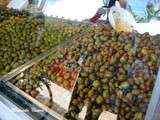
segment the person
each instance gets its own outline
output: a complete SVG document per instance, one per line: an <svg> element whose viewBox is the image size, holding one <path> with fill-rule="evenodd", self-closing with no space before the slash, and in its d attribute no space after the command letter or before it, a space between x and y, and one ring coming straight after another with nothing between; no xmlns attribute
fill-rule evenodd
<svg viewBox="0 0 160 120"><path fill-rule="evenodd" d="M120 6L125 9L127 9L127 6L128 0L119 0Z"/></svg>
<svg viewBox="0 0 160 120"><path fill-rule="evenodd" d="M107 14L108 15L109 11L110 8L115 5L116 1L118 1L119 2L121 7L125 9L126 9L127 5L127 0L104 0L104 6L103 6L97 10L96 14L88 20L91 22L96 23L98 20L99 22L99 20L101 17L106 15ZM108 18L107 16L107 21L108 19Z"/></svg>
<svg viewBox="0 0 160 120"><path fill-rule="evenodd" d="M148 3L146 7L147 12L148 16L147 15L148 19L149 20L154 17L156 13L154 9L153 3L149 2Z"/></svg>
<svg viewBox="0 0 160 120"><path fill-rule="evenodd" d="M38 4L39 1L37 0L28 0L29 4Z"/></svg>

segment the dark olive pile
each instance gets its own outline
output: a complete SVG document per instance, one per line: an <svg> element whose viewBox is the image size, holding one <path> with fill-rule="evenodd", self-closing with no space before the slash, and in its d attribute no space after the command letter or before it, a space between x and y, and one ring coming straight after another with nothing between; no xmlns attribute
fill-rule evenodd
<svg viewBox="0 0 160 120"><path fill-rule="evenodd" d="M25 76L23 79L27 79L30 81L37 81L39 76L47 78L55 82L55 76L51 74L48 70L48 64L52 63L52 59L59 58L65 65L77 65L77 67L81 67L77 64L74 64L82 57L83 61L79 77L75 86L71 102L68 113L66 113L65 117L70 120L77 120L79 112L80 112L85 104L88 108L87 114L85 120L97 120L102 111L106 110L116 114L118 114L118 120L144 120L145 115L151 96L153 88L155 82L160 61L160 36L151 36L147 33L143 34L139 34L125 33L124 32L118 33L113 30L109 25L99 25L95 26L89 31L77 38L73 38L72 42L61 48L54 54L50 55L47 59L45 59L38 63L28 70L24 72Z"/></svg>
<svg viewBox="0 0 160 120"><path fill-rule="evenodd" d="M87 25L79 24L74 24L67 22L64 21L66 20L54 19L55 18L37 19L31 18L27 16L27 12L23 11L18 11L14 10L10 9L12 10L0 10L1 14L0 19L4 22L0 22L0 72L0 76L4 75L14 69L30 60L44 52L54 47L58 44L66 39L66 38L71 36L81 31Z"/></svg>
<svg viewBox="0 0 160 120"><path fill-rule="evenodd" d="M24 10L20 11L14 9L0 8L0 23L4 21L5 20L11 19L9 18L14 16L17 17L25 18L23 17L28 17L29 15L29 13L25 11Z"/></svg>
<svg viewBox="0 0 160 120"><path fill-rule="evenodd" d="M160 53L160 36L150 37L147 33L142 35L136 33L136 41L132 40L133 36L131 33L116 33L108 26L103 27L99 30L92 31L87 35L74 42L74 46L66 49L71 52L68 54L72 56L68 57L75 60L80 57L84 55L84 60L82 70L74 90L69 112L65 116L66 118L75 120L78 119L78 114L82 109L84 105L88 106L88 110L85 120L97 120L100 114L104 110L109 111L113 113L118 114L118 120L144 120L145 115L151 96L159 65Z"/></svg>

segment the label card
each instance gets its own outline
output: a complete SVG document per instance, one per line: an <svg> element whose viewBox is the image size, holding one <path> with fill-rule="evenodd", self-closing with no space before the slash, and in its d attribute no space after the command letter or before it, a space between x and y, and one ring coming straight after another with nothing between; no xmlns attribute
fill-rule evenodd
<svg viewBox="0 0 160 120"><path fill-rule="evenodd" d="M117 120L117 115L110 112L105 111L103 112L102 112L98 120Z"/></svg>

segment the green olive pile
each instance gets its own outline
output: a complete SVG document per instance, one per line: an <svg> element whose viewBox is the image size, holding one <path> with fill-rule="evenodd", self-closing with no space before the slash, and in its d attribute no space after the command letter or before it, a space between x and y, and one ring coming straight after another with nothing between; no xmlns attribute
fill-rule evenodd
<svg viewBox="0 0 160 120"><path fill-rule="evenodd" d="M118 120L144 120L145 115L151 96L155 80L156 80L158 68L160 64L160 35L150 37L149 33L141 34L123 33L125 32L118 33L113 30L109 25L100 25L91 27L92 29L84 34L77 38L73 38L72 42L71 42L62 48L59 48L56 53L49 56L48 58L43 60L35 65L30 69L26 71L23 79L27 79L32 81L38 80L36 76L41 76L42 78L46 78L55 82L55 76L50 72L48 67L53 61L53 59L59 59L66 65L77 67L81 67L76 63L80 60L78 59L83 59L80 74L75 87L72 98L68 113L66 113L65 117L70 120L77 120L79 112L80 112L85 104L88 108L87 114L85 118L87 120L97 120L102 111L106 110L116 114L118 114ZM62 81L61 81L61 84L67 83ZM28 76L32 77L28 79Z"/></svg>
<svg viewBox="0 0 160 120"><path fill-rule="evenodd" d="M4 75L9 72L13 69L17 68L18 66L23 64L35 57L55 46L61 42L65 40L65 38L69 37L79 32L84 29L87 25L79 24L74 24L67 22L64 21L66 20L54 19L55 18L37 19L27 17L27 13L23 11L19 12L15 10L0 10L1 14L0 19L4 22L0 22L0 72L0 76Z"/></svg>
<svg viewBox="0 0 160 120"><path fill-rule="evenodd" d="M22 64L41 53L40 48L41 40L37 39L38 38L40 29L42 29L44 28L40 26L43 24L42 21L38 20L29 20L26 18L22 18L14 17L9 20L5 21L1 24L0 25L0 43L1 47L0 48L0 75L2 75L6 74L6 73Z"/></svg>

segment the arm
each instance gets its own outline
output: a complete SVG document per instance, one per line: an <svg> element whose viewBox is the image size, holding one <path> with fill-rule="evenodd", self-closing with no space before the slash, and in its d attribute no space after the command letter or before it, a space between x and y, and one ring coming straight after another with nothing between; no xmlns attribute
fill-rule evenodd
<svg viewBox="0 0 160 120"><path fill-rule="evenodd" d="M100 19L98 18L101 18L102 14L103 16L107 14L107 8L109 8L115 5L116 0L106 0L102 1L104 2L104 6L98 9L98 10L95 15L91 18L89 19L91 22L95 22ZM118 1L120 0L117 0Z"/></svg>
<svg viewBox="0 0 160 120"><path fill-rule="evenodd" d="M91 18L89 20L92 22L96 22L101 16L106 14L106 12L107 12L105 7L100 7L102 8L99 8L95 15Z"/></svg>

